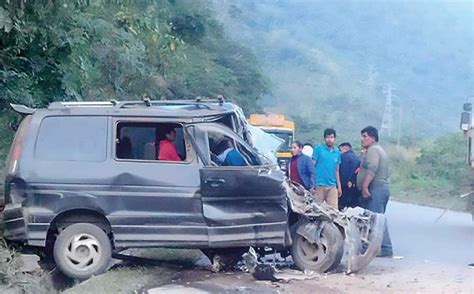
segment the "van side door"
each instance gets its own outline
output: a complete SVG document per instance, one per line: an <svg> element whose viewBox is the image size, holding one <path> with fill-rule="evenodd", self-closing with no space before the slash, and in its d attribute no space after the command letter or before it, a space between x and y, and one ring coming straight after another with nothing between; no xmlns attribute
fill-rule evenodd
<svg viewBox="0 0 474 294"><path fill-rule="evenodd" d="M209 243L210 247L270 245L279 245L285 243L285 232L287 228L287 205L286 194L282 185L284 174L273 166L263 164L257 152L231 130L221 124L211 123L195 124L195 131L204 138L196 148L198 148L205 164L200 170L200 184L204 218L208 227ZM222 166L215 149L222 140L229 140L231 144L244 158L246 162L246 166Z"/></svg>

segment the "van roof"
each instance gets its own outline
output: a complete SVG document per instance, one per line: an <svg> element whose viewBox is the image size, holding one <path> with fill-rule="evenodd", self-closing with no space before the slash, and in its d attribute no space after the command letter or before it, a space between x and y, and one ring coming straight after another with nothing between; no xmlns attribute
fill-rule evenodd
<svg viewBox="0 0 474 294"><path fill-rule="evenodd" d="M32 114L38 110L42 112L58 112L62 114L75 115L106 115L123 116L168 117L183 117L187 118L198 117L205 117L230 113L234 113L240 111L239 107L232 103L226 102L222 99L216 100L204 100L200 99L192 100L146 100L140 101L98 101L76 102L53 102L45 109L39 109L29 108L23 105L10 104L16 112L23 114Z"/></svg>

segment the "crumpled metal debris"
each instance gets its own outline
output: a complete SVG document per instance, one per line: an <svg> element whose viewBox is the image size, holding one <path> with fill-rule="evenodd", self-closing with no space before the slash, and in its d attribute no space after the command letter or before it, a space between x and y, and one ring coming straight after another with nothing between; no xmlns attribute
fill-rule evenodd
<svg viewBox="0 0 474 294"><path fill-rule="evenodd" d="M302 272L297 270L293 270L288 268L284 269L277 269L274 263L266 263L259 261L258 255L252 246L249 251L243 255L243 265L240 269L244 271L252 274L255 279L259 280L263 280L275 282L288 282L292 280L304 280L311 279L315 277L315 273L311 271L306 271Z"/></svg>
<svg viewBox="0 0 474 294"><path fill-rule="evenodd" d="M316 203L313 198L310 192L300 185L295 184L289 181L284 181L284 187L286 188L290 207L293 212L304 216L311 220L318 220L329 221L334 223L344 230L345 242L345 249L347 257L347 266L346 273L351 273L356 272L368 265L376 256L379 253L382 241L385 218L383 214L375 213L359 207L353 208L349 208L342 212L324 203Z"/></svg>
<svg viewBox="0 0 474 294"><path fill-rule="evenodd" d="M271 264L259 262L257 254L253 247L250 247L249 251L243 255L244 267L244 271L250 272L257 280L261 280L278 281L278 279L274 276L276 272L276 268Z"/></svg>

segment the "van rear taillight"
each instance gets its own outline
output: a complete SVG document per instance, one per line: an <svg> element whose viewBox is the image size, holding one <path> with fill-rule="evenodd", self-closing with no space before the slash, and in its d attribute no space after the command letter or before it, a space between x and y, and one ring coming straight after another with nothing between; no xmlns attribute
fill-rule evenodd
<svg viewBox="0 0 474 294"><path fill-rule="evenodd" d="M13 175L16 173L19 162L21 155L22 145L26 136L27 131L31 120L32 115L28 115L22 121L13 141L7 161L7 175Z"/></svg>

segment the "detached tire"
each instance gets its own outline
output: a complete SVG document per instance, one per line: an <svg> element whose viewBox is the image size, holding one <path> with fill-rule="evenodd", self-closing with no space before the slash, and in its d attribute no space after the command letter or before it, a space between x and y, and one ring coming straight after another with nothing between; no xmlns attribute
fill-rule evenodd
<svg viewBox="0 0 474 294"><path fill-rule="evenodd" d="M319 241L315 243L311 243L304 237L297 233L297 227L294 231L293 236L293 243L291 247L291 254L297 268L301 270L307 270L316 271L322 273L336 269L342 258L344 250L344 241L341 233L335 224L331 223L326 223L320 233Z"/></svg>
<svg viewBox="0 0 474 294"><path fill-rule="evenodd" d="M96 275L105 272L111 259L112 249L111 243L109 238L105 232L97 226L89 223L77 223L67 227L58 236L54 246L54 260L61 271L66 275L72 278L83 280L90 278L92 275Z"/></svg>

